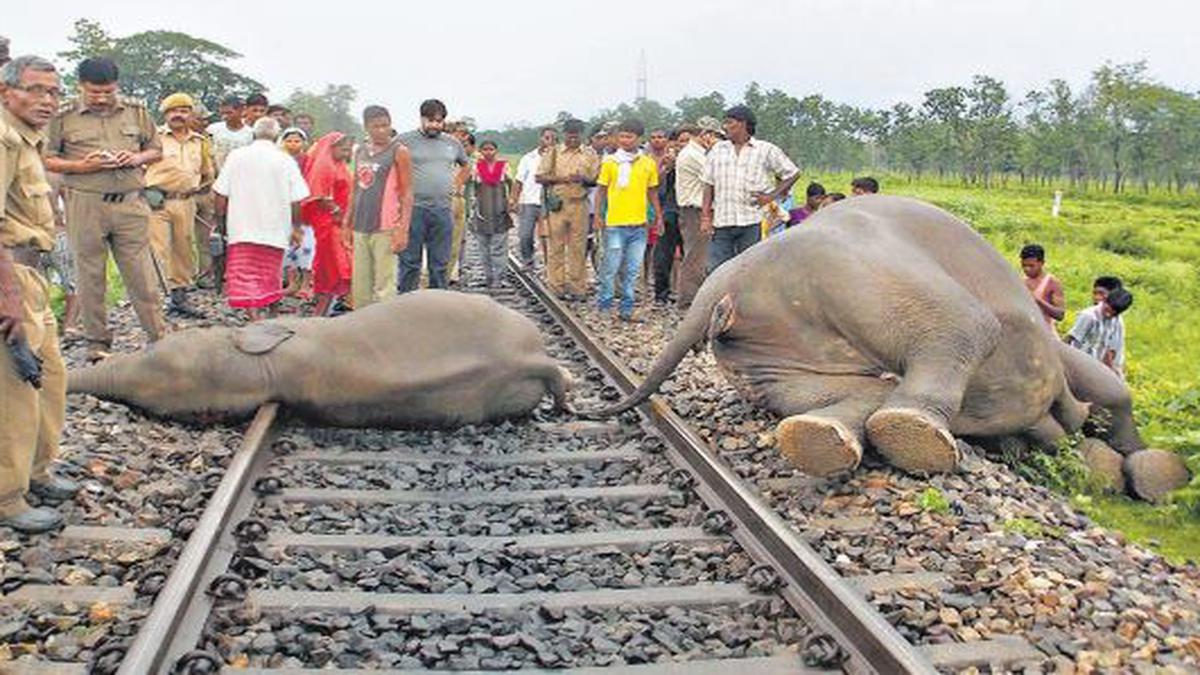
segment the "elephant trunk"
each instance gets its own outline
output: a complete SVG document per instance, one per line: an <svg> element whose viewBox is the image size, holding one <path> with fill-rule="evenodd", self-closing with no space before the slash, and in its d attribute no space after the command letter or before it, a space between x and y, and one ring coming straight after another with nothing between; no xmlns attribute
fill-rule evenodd
<svg viewBox="0 0 1200 675"><path fill-rule="evenodd" d="M102 398L110 398L119 395L117 371L113 363L113 358L99 364L81 369L68 371L68 392L90 394Z"/></svg>

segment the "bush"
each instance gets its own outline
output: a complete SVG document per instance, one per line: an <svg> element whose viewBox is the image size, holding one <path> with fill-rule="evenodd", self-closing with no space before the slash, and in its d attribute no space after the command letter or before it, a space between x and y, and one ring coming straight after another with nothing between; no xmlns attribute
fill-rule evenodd
<svg viewBox="0 0 1200 675"><path fill-rule="evenodd" d="M1155 253L1155 246L1140 229L1130 225L1111 226L1102 232L1097 242L1098 248L1120 255L1135 257L1152 257Z"/></svg>

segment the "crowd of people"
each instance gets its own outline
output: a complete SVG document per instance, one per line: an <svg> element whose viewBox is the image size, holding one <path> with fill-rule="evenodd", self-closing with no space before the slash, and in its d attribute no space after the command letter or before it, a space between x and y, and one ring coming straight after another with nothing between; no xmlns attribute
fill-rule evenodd
<svg viewBox="0 0 1200 675"><path fill-rule="evenodd" d="M306 312L319 317L360 308L424 286L439 289L466 283L465 240L469 232L478 249L476 279L489 286L503 285L513 228L517 261L534 270L539 255L546 287L561 298L593 301L615 321L639 322L637 296L643 279L657 305L690 306L705 276L765 238L795 226L847 196L811 182L801 204L792 201L800 170L778 146L757 137L754 111L741 105L672 129L647 129L635 118L591 128L575 118L541 131L539 142L511 168L493 139L478 140L464 124L447 121L447 106L433 98L420 104L416 130L397 133L388 109L372 104L362 111L364 138L315 129L314 116L271 103L264 94L221 99L216 122L188 92L175 92L156 104L161 127L144 103L120 96L120 69L110 58L87 58L77 67L78 96L67 103L56 66L34 55L8 60L7 41L0 41L0 335L9 346L0 357L0 524L30 533L54 529L63 522L56 510L28 505L28 492L50 501L70 498L79 486L52 471L65 416L65 373L44 271L52 271L65 292L64 333L86 342L89 361L107 359L112 342L106 306L108 258L113 258L148 344L167 333L166 315L193 315L188 293L213 286L252 321L272 316L288 294L308 301ZM1097 307L1081 314L1067 340L1119 371L1123 360L1120 315L1133 300L1117 279L1105 277L1096 281ZM1063 317L1062 286L1043 270L1044 250L1030 246L1021 255L1030 291L1051 327ZM878 181L860 176L849 187L853 196L879 192Z"/></svg>

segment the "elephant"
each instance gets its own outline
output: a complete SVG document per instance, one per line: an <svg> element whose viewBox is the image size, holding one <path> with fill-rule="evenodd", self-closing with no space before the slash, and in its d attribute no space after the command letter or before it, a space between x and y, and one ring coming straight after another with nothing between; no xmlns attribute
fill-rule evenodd
<svg viewBox="0 0 1200 675"><path fill-rule="evenodd" d="M1012 266L966 223L933 205L899 196L865 195L822 208L802 225L755 245L708 276L674 334L634 393L590 417L607 417L635 407L655 392L690 350L709 344L722 374L747 400L780 416L775 435L779 451L802 472L820 477L855 470L868 444L894 466L912 473L954 471L962 458L956 436L984 438L1021 434L1048 445L1081 428L1095 407L1108 412L1106 440L1125 457L1145 449L1133 419L1131 395L1122 380L1096 360L1059 340L1045 325L1036 306Z"/></svg>
<svg viewBox="0 0 1200 675"><path fill-rule="evenodd" d="M247 419L259 406L272 401L310 423L329 426L388 428L445 428L528 415L548 393L563 408L571 382L569 373L546 353L543 339L534 322L486 297L439 290L412 292L335 318L287 318L237 327L193 329L171 333L143 353L116 355L97 365L69 372L67 390L125 403L154 416L195 424Z"/></svg>

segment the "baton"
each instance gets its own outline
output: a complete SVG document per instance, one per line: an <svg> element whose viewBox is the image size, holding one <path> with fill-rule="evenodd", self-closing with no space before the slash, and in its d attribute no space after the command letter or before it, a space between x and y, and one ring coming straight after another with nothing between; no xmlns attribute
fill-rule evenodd
<svg viewBox="0 0 1200 675"><path fill-rule="evenodd" d="M148 247L153 268L163 294L164 299L170 296L168 285L159 261L152 247Z"/></svg>

